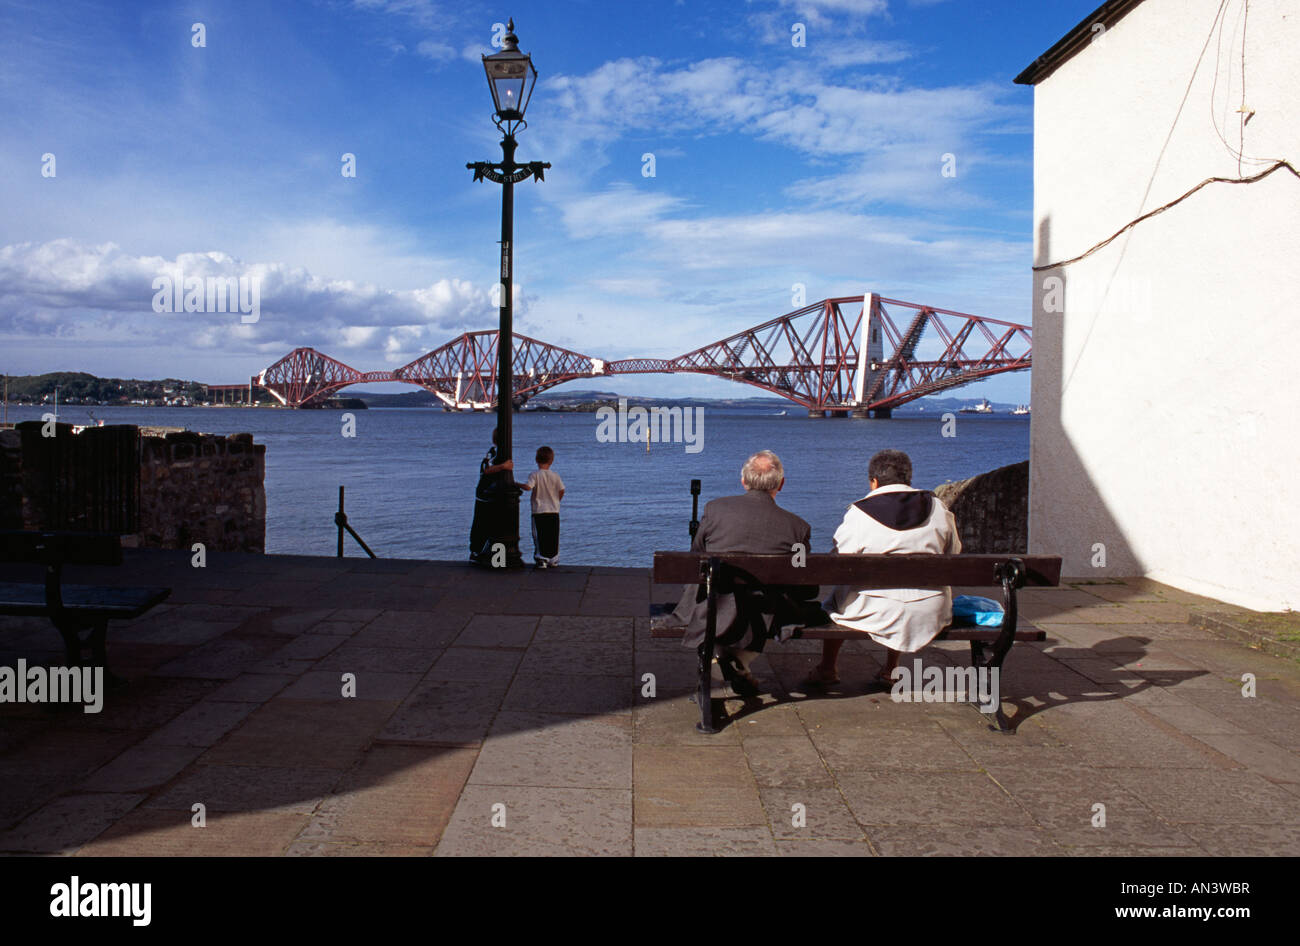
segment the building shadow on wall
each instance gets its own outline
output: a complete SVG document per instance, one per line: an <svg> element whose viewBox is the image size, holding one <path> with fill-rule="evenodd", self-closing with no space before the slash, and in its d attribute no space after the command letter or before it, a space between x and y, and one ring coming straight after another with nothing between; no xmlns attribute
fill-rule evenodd
<svg viewBox="0 0 1300 946"><path fill-rule="evenodd" d="M1081 306L1074 305L1065 266L1033 270L1033 340L1031 450L1029 493L1029 551L1034 554L1060 554L1063 559L1062 576L1069 578L1100 578L1145 575L1145 569L1116 516L1108 506L1067 432L1063 406L1073 368L1065 363L1064 337L1071 320L1087 317ZM1053 262L1050 213L1039 222L1034 266L1043 268Z"/></svg>

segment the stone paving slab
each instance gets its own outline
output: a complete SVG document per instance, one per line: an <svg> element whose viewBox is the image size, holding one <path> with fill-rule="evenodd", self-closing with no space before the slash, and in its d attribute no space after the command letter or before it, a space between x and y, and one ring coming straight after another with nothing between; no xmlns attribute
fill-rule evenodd
<svg viewBox="0 0 1300 946"><path fill-rule="evenodd" d="M402 703L387 721L378 738L386 742L441 745L479 745L500 707L508 683L472 681L468 687L459 681L426 677Z"/></svg>
<svg viewBox="0 0 1300 946"><path fill-rule="evenodd" d="M138 810L117 821L113 826L76 852L82 856L137 857L200 856L274 856L287 854L291 845L309 820L310 815L274 810L216 813L207 818L204 827L195 827L191 811Z"/></svg>
<svg viewBox="0 0 1300 946"><path fill-rule="evenodd" d="M637 856L708 857L725 856L778 856L777 844L767 827L649 827L638 825L635 831L635 852Z"/></svg>
<svg viewBox="0 0 1300 946"><path fill-rule="evenodd" d="M856 772L839 777L837 781L842 795L858 821L864 825L929 825L986 827L1001 826L1031 827L1034 823L1028 811L1021 806L986 773L978 771L958 772L939 771L922 773L867 775Z"/></svg>
<svg viewBox="0 0 1300 946"><path fill-rule="evenodd" d="M202 747L186 746L156 746L140 744L125 751L81 783L81 787L87 791L100 792L138 792L158 788L170 781L189 766L204 751Z"/></svg>
<svg viewBox="0 0 1300 946"><path fill-rule="evenodd" d="M497 716L481 751L470 784L542 787L615 788L632 789L632 724L628 716L602 716L580 717L549 714L502 711Z"/></svg>
<svg viewBox="0 0 1300 946"><path fill-rule="evenodd" d="M441 652L426 674L426 678L451 681L470 682L495 682L507 684L513 679L523 655L522 651L486 648L453 646Z"/></svg>
<svg viewBox="0 0 1300 946"><path fill-rule="evenodd" d="M828 840L839 839L857 841L865 839L864 831L838 790L834 786L822 788L759 787L760 797L773 837L778 840Z"/></svg>
<svg viewBox="0 0 1300 946"><path fill-rule="evenodd" d="M49 802L8 831L0 833L0 851L53 854L71 852L101 833L137 806L147 796L133 793L87 793L83 794L65 794Z"/></svg>
<svg viewBox="0 0 1300 946"><path fill-rule="evenodd" d="M341 782L335 792L322 799L295 843L358 843L418 847L432 851L450 819L478 754L473 749L457 748L382 745L372 748L353 771Z"/></svg>
<svg viewBox="0 0 1300 946"><path fill-rule="evenodd" d="M346 769L355 763L357 754L366 747L398 706L397 701L337 700L300 701L276 698L259 708L223 741L200 757L200 762L212 764L283 765L311 768Z"/></svg>
<svg viewBox="0 0 1300 946"><path fill-rule="evenodd" d="M635 822L639 826L738 826L767 824L767 819L743 752L739 746L668 746L636 745L634 751Z"/></svg>
<svg viewBox="0 0 1300 946"><path fill-rule="evenodd" d="M388 701L401 701L409 695L422 678L420 673L399 673L370 671L352 672L342 672L335 670L311 670L298 677L296 682L279 694L280 698L288 700L330 700L342 698L346 694L349 699Z"/></svg>
<svg viewBox="0 0 1300 946"><path fill-rule="evenodd" d="M840 658L841 684L818 688L805 682L822 649L816 640L770 646L751 668L766 691L757 700L722 699L729 720L717 735L695 732L694 654L678 642L650 639L645 607L654 592L646 570L581 567L494 574L454 563L213 554L206 570L192 569L187 554L135 551L120 569L85 569L79 581L173 584L173 598L153 613L110 630L110 653L131 683L108 694L102 714L0 703L0 853L311 856L603 855L878 856L1144 856L1300 855L1300 667L1187 623L1193 608L1233 608L1143 579L1081 580L1024 592L1022 619L1047 631L1047 641L1013 648L1002 676L1003 709L1017 730L1004 736L967 705L897 702L871 681L885 653L869 640L848 641ZM57 634L37 619L0 624L0 662L59 658ZM919 655L927 666L965 666L967 647L938 643ZM195 803L205 805L206 827L193 825ZM344 674L355 674L356 696L344 696Z"/></svg>
<svg viewBox="0 0 1300 946"><path fill-rule="evenodd" d="M545 712L549 711L577 715L608 713L630 713L636 687L630 675L614 676L583 675L571 673L525 674L521 672L515 676L502 708L511 710Z"/></svg>
<svg viewBox="0 0 1300 946"><path fill-rule="evenodd" d="M224 702L205 700L200 701L145 738L140 745L150 747L171 746L194 747L212 746L257 709L258 704L249 702Z"/></svg>
<svg viewBox="0 0 1300 946"><path fill-rule="evenodd" d="M744 733L742 746L752 777L760 789L769 788L834 789L834 778L823 759L822 749L805 734L790 736L767 736Z"/></svg>
<svg viewBox="0 0 1300 946"><path fill-rule="evenodd" d="M436 856L630 856L632 852L632 791L621 789L468 785L463 794L435 852Z"/></svg>
<svg viewBox="0 0 1300 946"><path fill-rule="evenodd" d="M281 811L310 814L339 780L339 773L326 769L279 765L233 765L205 764L201 757L198 762L150 797L142 807L192 811L194 805L199 804L209 811L218 812L245 811Z"/></svg>
<svg viewBox="0 0 1300 946"><path fill-rule="evenodd" d="M983 856L994 850L1004 856L1054 856L1068 853L1051 839L1047 832L1038 827L978 826L969 827L927 826L878 828L870 830L869 841L881 856L921 856L968 857Z"/></svg>

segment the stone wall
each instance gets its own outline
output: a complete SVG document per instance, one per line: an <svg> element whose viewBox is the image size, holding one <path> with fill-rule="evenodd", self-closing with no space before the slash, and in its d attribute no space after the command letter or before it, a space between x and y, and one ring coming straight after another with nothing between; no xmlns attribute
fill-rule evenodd
<svg viewBox="0 0 1300 946"><path fill-rule="evenodd" d="M190 548L193 543L203 543L208 550L264 552L266 508L264 484L265 445L254 444L250 433L227 436L182 432L159 437L141 437L139 545L150 548Z"/></svg>
<svg viewBox="0 0 1300 946"><path fill-rule="evenodd" d="M57 425L55 438L41 436L41 422L26 422L11 430L0 430L0 528L112 531L123 535L123 546L187 549L199 541L210 551L264 551L266 507L264 484L265 445L254 444L251 433L223 436L180 431L150 437L132 427L89 428L76 435L68 425Z"/></svg>
<svg viewBox="0 0 1300 946"><path fill-rule="evenodd" d="M1026 553L1028 546L1028 488L1029 460L987 472L966 480L942 484L933 491L954 514L962 543L962 551L969 553Z"/></svg>

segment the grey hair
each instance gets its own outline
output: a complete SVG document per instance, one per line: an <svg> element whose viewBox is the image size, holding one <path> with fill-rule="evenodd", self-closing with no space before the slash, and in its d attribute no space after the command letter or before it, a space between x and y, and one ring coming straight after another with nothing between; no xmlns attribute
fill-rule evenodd
<svg viewBox="0 0 1300 946"><path fill-rule="evenodd" d="M910 486L912 477L912 465L907 453L889 448L876 453L869 461L868 478L877 480L879 486L900 484Z"/></svg>
<svg viewBox="0 0 1300 946"><path fill-rule="evenodd" d="M781 461L775 453L769 450L761 450L750 456L742 467L741 476L743 484L746 490L765 492L770 492L780 487L784 478L784 469Z"/></svg>

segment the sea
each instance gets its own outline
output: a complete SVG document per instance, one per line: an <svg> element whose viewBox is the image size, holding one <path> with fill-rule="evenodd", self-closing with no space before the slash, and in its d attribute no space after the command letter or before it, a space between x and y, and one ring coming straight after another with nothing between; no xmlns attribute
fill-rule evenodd
<svg viewBox="0 0 1300 946"><path fill-rule="evenodd" d="M1029 458L1029 416L960 414L946 427L938 414L896 414L892 419L810 418L802 407L704 406L698 443L612 442L594 413L520 412L514 419L515 478L522 482L533 468L536 447L550 445L567 491L561 509L560 563L648 568L655 550L688 549L692 478L701 480L700 509L710 499L741 492L740 468L751 452L770 448L782 458L787 481L776 501L811 523L814 552L830 551L831 538L847 507L868 492L867 464L875 450L903 449L913 459L913 486L931 488ZM167 426L218 434L248 433L266 447L267 553L333 556L338 536L334 521L340 485L345 487L347 519L378 557L465 560L479 465L490 444L494 414L450 413L434 408L375 408L357 411L256 408L166 408L59 405L60 422ZM529 493L521 498L521 553L530 561ZM8 406L9 422L38 419L48 408ZM348 536L344 554L361 557L366 553ZM355 436L345 436L350 412Z"/></svg>

